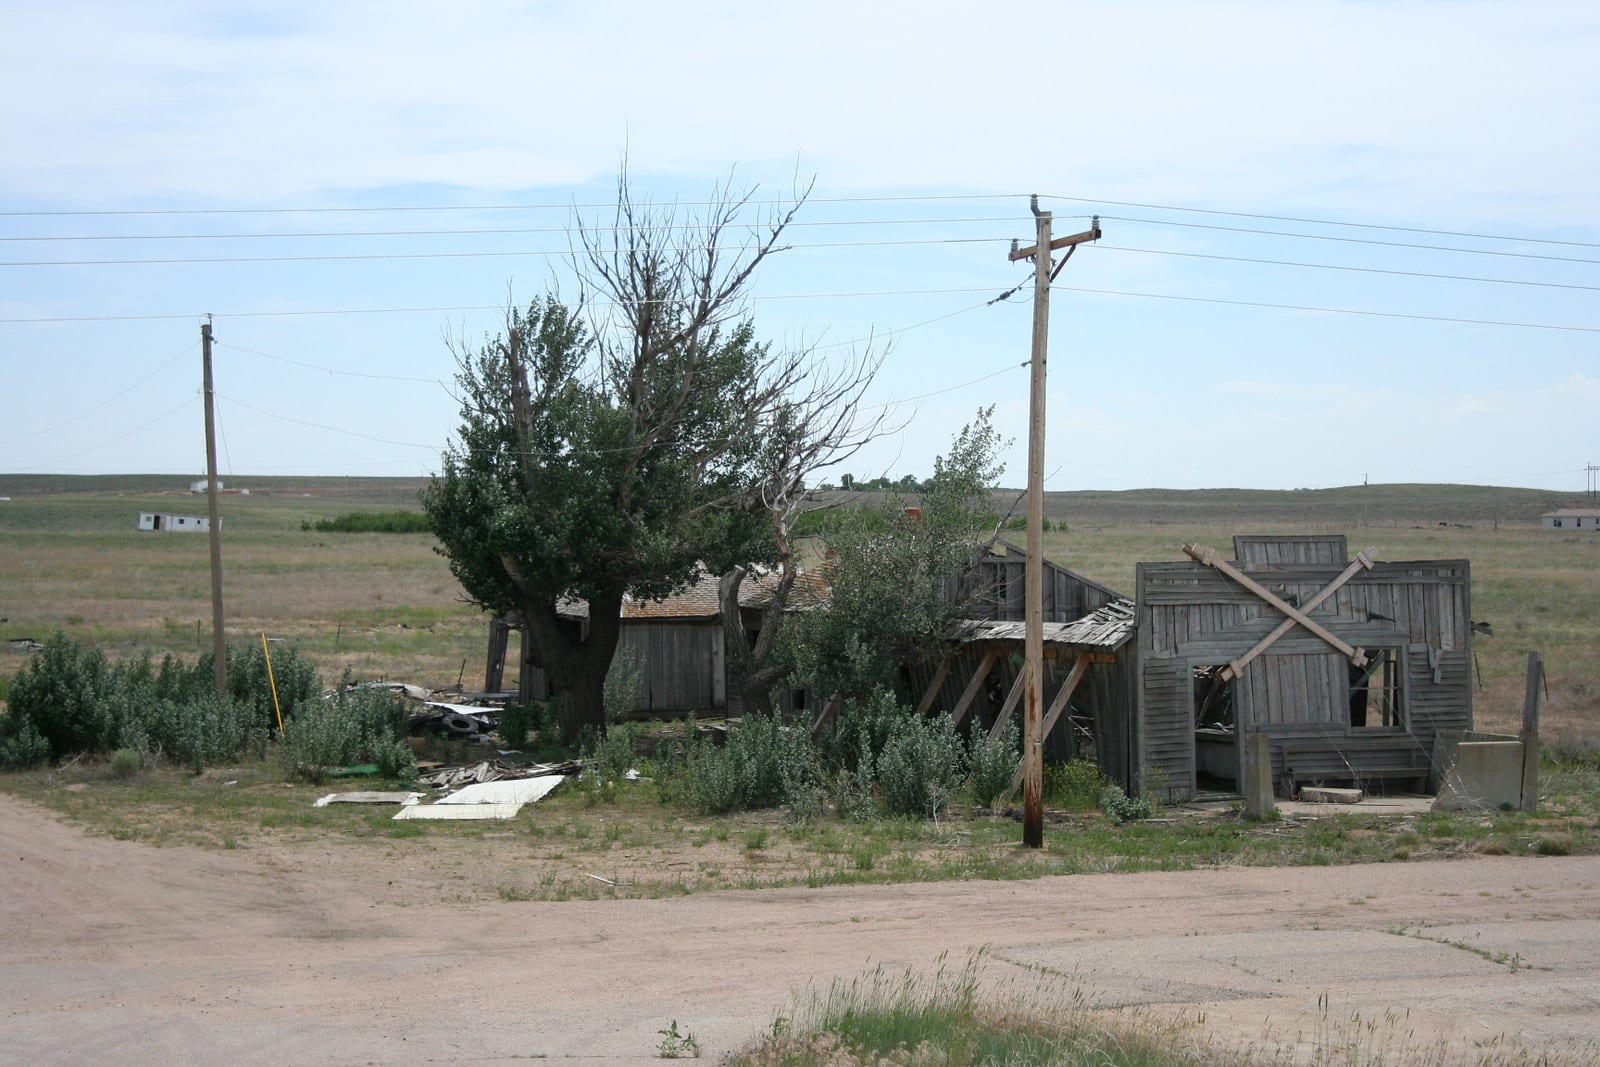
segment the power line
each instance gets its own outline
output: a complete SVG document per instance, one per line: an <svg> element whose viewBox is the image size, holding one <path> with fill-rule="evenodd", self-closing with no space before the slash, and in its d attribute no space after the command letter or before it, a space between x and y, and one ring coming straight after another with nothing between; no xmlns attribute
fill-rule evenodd
<svg viewBox="0 0 1600 1067"><path fill-rule="evenodd" d="M1600 333L1600 327L1573 326L1554 324L1463 318L1355 309L1285 304L1169 294L1149 293L1067 286L1052 286L1053 290L1076 292L1088 294L1205 303L1247 307L1436 322L1587 333Z"/></svg>
<svg viewBox="0 0 1600 1067"><path fill-rule="evenodd" d="M366 379L437 385L443 385L439 379L428 379L413 377L367 373L342 370L275 355L237 345L225 345L219 340L214 342L217 346L257 356L274 361L335 375Z"/></svg>
<svg viewBox="0 0 1600 1067"><path fill-rule="evenodd" d="M94 451L98 450L143 430L160 422L197 401L197 397L191 396L173 408L138 426L77 452L61 458L65 460L75 459Z"/></svg>
<svg viewBox="0 0 1600 1067"><path fill-rule="evenodd" d="M469 251L402 253L362 253L314 255L200 257L19 261L0 261L0 267L116 266L165 265L204 265L250 263L331 262L485 258L568 257L575 254L571 249L555 250ZM893 241L817 242L778 246L771 251L840 248L893 247L950 244L1007 243L1009 238L1008 237L930 238ZM749 246L748 244L698 247L685 251L733 252ZM627 255L630 250L626 248L596 250L602 255Z"/></svg>
<svg viewBox="0 0 1600 1067"><path fill-rule="evenodd" d="M216 319L271 318L344 315L420 313L447 313L492 311L505 312L504 303L492 305L470 305L323 309L281 311L215 312ZM838 299L864 297L914 296L981 293L992 292L992 286L966 288L755 295L754 300ZM0 325L99 322L193 320L193 313L169 314L41 317L0 319ZM592 304L619 306L616 302L591 301Z"/></svg>
<svg viewBox="0 0 1600 1067"><path fill-rule="evenodd" d="M190 344L182 351L167 361L101 402L66 419L49 426L14 437L0 440L0 444L11 444L28 438L50 433L88 417L132 392L136 388L193 352L198 345L198 341Z"/></svg>
<svg viewBox="0 0 1600 1067"><path fill-rule="evenodd" d="M1118 201L1048 194L1051 198L1079 203L1203 214L1315 225L1321 225L1429 235L1594 248L1600 248L1600 243L1437 229L1265 214L1171 205Z"/></svg>
<svg viewBox="0 0 1600 1067"><path fill-rule="evenodd" d="M1265 236L1272 236L1414 250L1432 251L1556 262L1587 264L1600 264L1600 259L1559 256L1494 249L1478 249L1407 242L1386 241L1329 234L1311 234L1256 228L1227 226L1171 220L1146 219L1117 216L1101 216L1105 219L1157 226L1176 227Z"/></svg>
<svg viewBox="0 0 1600 1067"><path fill-rule="evenodd" d="M365 440L388 445L438 451L439 445L397 441L375 437L341 427L335 427L281 415L255 406L225 395L218 393L218 397L238 406L265 416L293 424L359 438Z"/></svg>
<svg viewBox="0 0 1600 1067"><path fill-rule="evenodd" d="M491 236L592 233L627 233L631 227L612 225L569 225L546 227L510 227L500 228L277 232L257 233L238 231L226 233L180 234L1 235L0 242L146 241L293 239L407 237L430 236ZM828 227L970 224L979 223L1014 223L1010 216L980 216L975 217L891 219L823 220L794 220L785 229ZM705 228L702 223L677 224L643 227L653 231L687 231Z"/></svg>
<svg viewBox="0 0 1600 1067"><path fill-rule="evenodd" d="M1102 250L1252 264L1350 272L1439 280L1459 281L1488 284L1511 285L1600 292L1600 286L1542 281L1456 275L1382 268L1302 262L1182 251L1138 248L1111 245L1099 246Z"/></svg>
<svg viewBox="0 0 1600 1067"><path fill-rule="evenodd" d="M432 205L255 208L202 208L0 211L0 217L103 217L321 214L358 214L477 211L598 210L616 209L616 201L591 203ZM790 207L808 204L895 203L1026 199L1027 193L996 193L992 194L933 194L923 195L757 199L742 201L744 205L754 207ZM670 209L729 205L728 199L703 201L635 201L635 206L644 209Z"/></svg>

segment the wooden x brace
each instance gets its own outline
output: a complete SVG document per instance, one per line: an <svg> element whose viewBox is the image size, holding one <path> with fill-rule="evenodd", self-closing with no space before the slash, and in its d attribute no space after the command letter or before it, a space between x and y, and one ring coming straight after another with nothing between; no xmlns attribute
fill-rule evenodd
<svg viewBox="0 0 1600 1067"><path fill-rule="evenodd" d="M1221 558L1215 550L1205 546L1183 545L1183 552L1191 558L1222 573L1284 614L1286 618L1277 628L1247 653L1231 663L1221 672L1224 679L1236 677L1246 665L1295 625L1299 624L1343 654L1355 665L1362 666L1368 661L1363 651L1350 645L1307 616L1306 612L1320 605L1360 570L1372 566L1374 549L1363 550L1346 570L1325 589L1305 605L1304 611L1291 605Z"/></svg>

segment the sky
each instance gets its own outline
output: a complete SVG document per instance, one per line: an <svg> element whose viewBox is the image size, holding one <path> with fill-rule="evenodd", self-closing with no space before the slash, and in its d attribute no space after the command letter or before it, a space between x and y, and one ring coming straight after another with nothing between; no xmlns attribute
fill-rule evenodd
<svg viewBox="0 0 1600 1067"><path fill-rule="evenodd" d="M569 253L576 218L603 218L625 157L634 198L691 212L723 183L752 193L752 220L812 185L784 249L762 265L745 308L761 338L833 361L885 353L866 403L899 426L832 474L922 476L979 407L994 406L1011 486L1025 481L1032 267L1007 260L1012 239L1033 243L1032 193L1063 236L1101 219L1102 238L1074 253L1051 290L1045 471L1047 489L1312 487L1440 481L1585 491L1600 382L1600 8L1591 3L1317 0L1298 2L728 3L516 2L0 2L0 472L204 474L200 324L213 322L220 473L236 486L262 475L428 475L458 423L452 349L495 333L506 305L576 290Z"/></svg>

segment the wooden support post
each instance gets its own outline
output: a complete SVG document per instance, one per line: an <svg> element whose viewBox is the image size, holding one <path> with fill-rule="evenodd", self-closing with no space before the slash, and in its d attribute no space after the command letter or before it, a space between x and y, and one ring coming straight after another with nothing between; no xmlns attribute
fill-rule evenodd
<svg viewBox="0 0 1600 1067"><path fill-rule="evenodd" d="M999 737L1003 731L1016 705L1022 696L1025 688L1027 672L1026 664L1018 674L990 730L989 735L991 739Z"/></svg>
<svg viewBox="0 0 1600 1067"><path fill-rule="evenodd" d="M930 708L948 675L954 659L954 652L944 654L940 661L932 681L924 693L917 707L916 712L919 716L925 714Z"/></svg>
<svg viewBox="0 0 1600 1067"><path fill-rule="evenodd" d="M1276 810L1271 759L1271 736L1258 730L1245 735L1244 778L1245 814L1247 818L1259 820L1268 817Z"/></svg>
<svg viewBox="0 0 1600 1067"><path fill-rule="evenodd" d="M1536 812L1538 801L1538 780L1540 749L1539 731L1540 719L1540 703L1543 679L1543 662L1540 652L1530 651L1528 657L1525 696L1521 735L1523 746L1523 762L1520 799L1520 810L1530 814Z"/></svg>
<svg viewBox="0 0 1600 1067"><path fill-rule="evenodd" d="M484 688L487 693L498 693L503 685L504 669L508 646L510 627L504 618L496 616L490 619Z"/></svg>
<svg viewBox="0 0 1600 1067"><path fill-rule="evenodd" d="M987 675L994 665L1003 656L1003 650L991 647L985 654L983 659L968 684L956 706L951 712L953 724L959 725Z"/></svg>

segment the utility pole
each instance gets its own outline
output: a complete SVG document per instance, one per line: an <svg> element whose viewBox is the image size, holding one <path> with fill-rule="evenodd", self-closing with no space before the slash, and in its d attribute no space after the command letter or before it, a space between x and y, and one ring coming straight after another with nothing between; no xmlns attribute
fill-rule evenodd
<svg viewBox="0 0 1600 1067"><path fill-rule="evenodd" d="M1036 194L1030 200L1037 227L1035 246L1010 251L1011 262L1032 256L1036 267L1030 377L1029 456L1026 523L1023 784L1024 807L1023 844L1034 849L1043 845L1043 764L1042 747L1043 669L1042 542L1046 383L1046 358L1049 323L1049 285L1079 244L1098 239L1102 235L1095 215L1091 230L1052 241L1052 213L1040 211ZM1050 252L1063 247L1069 250L1053 272Z"/></svg>
<svg viewBox="0 0 1600 1067"><path fill-rule="evenodd" d="M214 643L214 669L216 690L219 696L227 695L226 652L222 590L222 574L218 478L217 474L212 359L212 326L209 320L201 326L203 367L204 412L208 477L207 488Z"/></svg>

